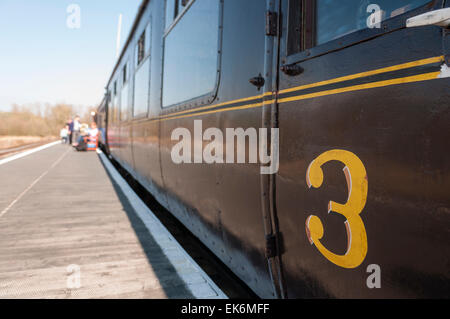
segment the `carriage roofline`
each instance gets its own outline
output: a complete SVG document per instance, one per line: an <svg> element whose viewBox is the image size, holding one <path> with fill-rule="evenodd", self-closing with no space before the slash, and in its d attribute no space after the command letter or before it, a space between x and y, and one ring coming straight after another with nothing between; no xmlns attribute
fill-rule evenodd
<svg viewBox="0 0 450 319"><path fill-rule="evenodd" d="M137 28L147 6L150 1L151 0L142 0L142 2L139 7L138 12L136 16L131 29L129 33L126 41L123 48L122 49L119 57L114 67L105 89L107 90L112 81L113 77L117 70L120 64L123 57L129 46L135 32Z"/></svg>

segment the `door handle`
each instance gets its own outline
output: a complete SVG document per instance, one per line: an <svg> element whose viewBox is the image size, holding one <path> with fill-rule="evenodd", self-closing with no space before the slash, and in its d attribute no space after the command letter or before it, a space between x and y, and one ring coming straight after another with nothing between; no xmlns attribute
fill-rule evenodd
<svg viewBox="0 0 450 319"><path fill-rule="evenodd" d="M423 26L431 25L435 25L446 28L450 26L450 8L446 8L437 10L425 13L411 18L406 21L406 26L407 28Z"/></svg>
<svg viewBox="0 0 450 319"><path fill-rule="evenodd" d="M284 65L281 67L281 71L287 75L292 76L296 76L302 74L304 71L304 69L298 65L294 64L289 64L291 65Z"/></svg>
<svg viewBox="0 0 450 319"><path fill-rule="evenodd" d="M254 77L249 80L250 83L258 88L258 91L263 87L265 83L265 79L262 77L261 73L256 77Z"/></svg>

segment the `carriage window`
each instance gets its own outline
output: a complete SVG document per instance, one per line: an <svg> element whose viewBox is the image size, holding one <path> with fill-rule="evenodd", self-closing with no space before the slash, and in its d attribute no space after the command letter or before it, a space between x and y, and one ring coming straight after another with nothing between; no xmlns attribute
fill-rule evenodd
<svg viewBox="0 0 450 319"><path fill-rule="evenodd" d="M134 96L134 103L133 116L136 117L141 116L145 116L148 110L149 96L149 91L150 67L149 63L150 59L146 59L144 63L140 66L135 75Z"/></svg>
<svg viewBox="0 0 450 319"><path fill-rule="evenodd" d="M136 60L136 66L139 66L150 53L151 35L151 23L148 23L148 24L143 32L139 38L136 47L136 52L135 50L136 57L135 62Z"/></svg>
<svg viewBox="0 0 450 319"><path fill-rule="evenodd" d="M150 68L151 34L151 21L145 29L138 41L138 45L136 47L136 67L134 87L134 98L133 117L146 116L148 111L149 104L150 72Z"/></svg>
<svg viewBox="0 0 450 319"><path fill-rule="evenodd" d="M195 0L175 26L165 36L164 64L163 81L163 106L166 107L209 94L215 89L217 77L219 34L219 0Z"/></svg>
<svg viewBox="0 0 450 319"><path fill-rule="evenodd" d="M184 9L186 7L190 0L166 0L166 23L165 25L167 29L177 17Z"/></svg>
<svg viewBox="0 0 450 319"><path fill-rule="evenodd" d="M318 45L325 43L361 29L376 27L378 23L417 8L431 1L429 0L381 0L375 1L369 0L365 0L357 2L353 0L316 0L316 31L315 44Z"/></svg>
<svg viewBox="0 0 450 319"><path fill-rule="evenodd" d="M357 1L351 0L289 0L289 6L287 44L287 55L295 54L302 51L331 41L352 33L363 29L380 27L381 22L413 10L430 2L430 0L376 0L378 1L366 0Z"/></svg>
<svg viewBox="0 0 450 319"><path fill-rule="evenodd" d="M302 51L302 34L301 36L302 28L302 0L289 0L288 19L288 23L290 27L288 29L287 54L290 55Z"/></svg>
<svg viewBox="0 0 450 319"><path fill-rule="evenodd" d="M145 34L146 32L144 31L138 40L138 43L136 47L136 65L140 65L143 60L145 56Z"/></svg>
<svg viewBox="0 0 450 319"><path fill-rule="evenodd" d="M120 115L120 120L123 121L127 121L128 119L129 105L128 101L129 97L128 73L128 63L126 63L123 68L122 75L123 84L121 94Z"/></svg>
<svg viewBox="0 0 450 319"><path fill-rule="evenodd" d="M117 90L117 80L116 80L113 85L113 92L114 94L112 106L112 122L115 123L117 122L117 117L118 119L117 112L118 103Z"/></svg>
<svg viewBox="0 0 450 319"><path fill-rule="evenodd" d="M175 11L175 0L166 0L166 28L171 25L174 19Z"/></svg>
<svg viewBox="0 0 450 319"><path fill-rule="evenodd" d="M127 83L128 80L127 65L126 63L123 68L122 75L122 80L123 82L122 81L123 84Z"/></svg>
<svg viewBox="0 0 450 319"><path fill-rule="evenodd" d="M129 96L129 86L127 82L123 87L122 89L121 96L121 106L120 111L121 109L120 117L121 121L126 121L128 120L129 102L128 104Z"/></svg>
<svg viewBox="0 0 450 319"><path fill-rule="evenodd" d="M125 63L125 64L122 69L122 89L120 95L120 109L118 110L119 114L119 120L124 121L128 120L127 111L128 113L128 63Z"/></svg>
<svg viewBox="0 0 450 319"><path fill-rule="evenodd" d="M146 56L150 54L151 35L151 24L149 23L146 28L145 31L145 37L146 35L145 43L144 47L145 53Z"/></svg>

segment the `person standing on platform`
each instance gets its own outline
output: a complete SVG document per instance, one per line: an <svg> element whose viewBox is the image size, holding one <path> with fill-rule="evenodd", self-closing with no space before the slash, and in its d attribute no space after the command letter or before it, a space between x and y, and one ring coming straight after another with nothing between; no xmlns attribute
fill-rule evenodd
<svg viewBox="0 0 450 319"><path fill-rule="evenodd" d="M72 145L73 139L73 137L74 123L72 119L69 119L68 123L67 124L68 128L69 144Z"/></svg>
<svg viewBox="0 0 450 319"><path fill-rule="evenodd" d="M68 126L66 125L65 127L61 129L60 133L61 141L62 144L67 144L69 141L68 130Z"/></svg>
<svg viewBox="0 0 450 319"><path fill-rule="evenodd" d="M73 125L73 137L72 142L73 140L73 146L75 146L75 148L78 144L78 140L80 136L81 125L80 121L80 117L77 115L74 120Z"/></svg>

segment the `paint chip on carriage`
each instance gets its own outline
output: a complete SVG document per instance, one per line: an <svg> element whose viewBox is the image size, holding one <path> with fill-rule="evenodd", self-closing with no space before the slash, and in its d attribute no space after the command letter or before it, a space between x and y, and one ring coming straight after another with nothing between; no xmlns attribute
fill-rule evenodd
<svg viewBox="0 0 450 319"><path fill-rule="evenodd" d="M438 74L438 78L446 78L450 77L450 68L445 62L441 67L441 71L439 75Z"/></svg>

